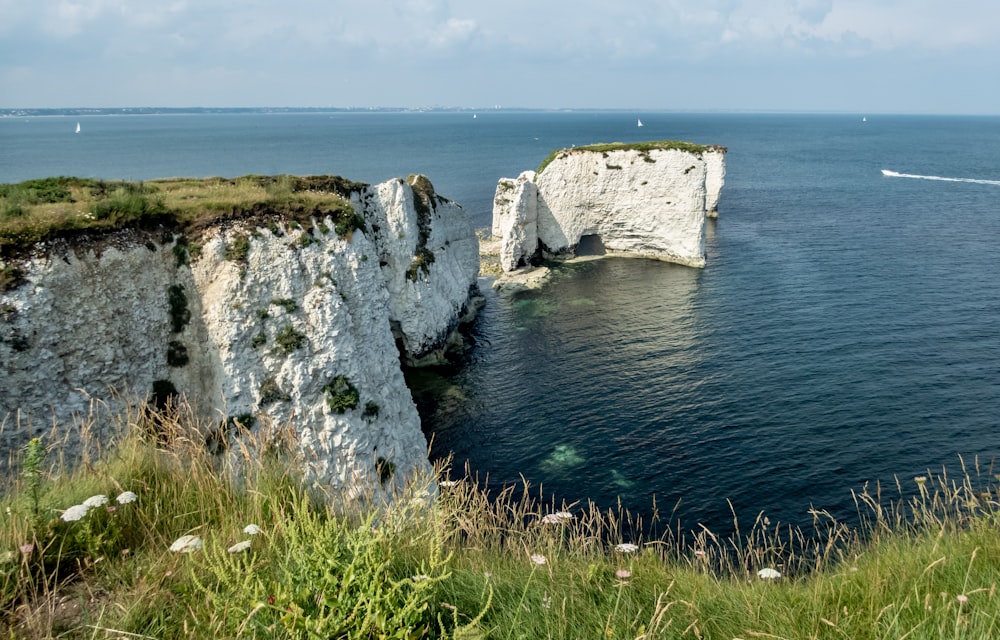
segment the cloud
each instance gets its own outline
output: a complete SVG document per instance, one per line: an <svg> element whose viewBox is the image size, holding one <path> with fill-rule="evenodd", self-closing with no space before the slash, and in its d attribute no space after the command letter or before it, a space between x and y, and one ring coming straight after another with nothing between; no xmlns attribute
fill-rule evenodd
<svg viewBox="0 0 1000 640"><path fill-rule="evenodd" d="M339 0L109 0L0 0L0 79L13 79L5 88L6 101L50 100L63 76L65 98L94 104L115 98L129 103L128 95L164 104L167 98L194 105L212 94L218 102L313 103L363 103L425 104L448 99L528 104L542 96L579 105L593 99L626 101L633 95L660 96L663 102L680 99L671 86L690 86L701 95L734 68L753 86L753 75L767 80L774 94L785 76L792 92L792 76L781 71L802 66L804 60L854 69L862 58L877 64L927 58L997 60L1000 7L994 0L797 0L635 0L623 4L601 0L499 0L493 4L456 0L369 0L363 4ZM516 72L523 95L509 95L511 72ZM411 83L400 76L420 69L420 82ZM72 84L85 70L89 78L87 85ZM705 87L695 87L691 79L704 78Z"/></svg>

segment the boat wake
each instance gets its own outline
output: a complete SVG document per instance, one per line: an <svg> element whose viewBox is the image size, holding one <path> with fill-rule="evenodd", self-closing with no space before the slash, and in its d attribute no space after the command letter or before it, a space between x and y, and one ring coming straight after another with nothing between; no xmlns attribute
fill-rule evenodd
<svg viewBox="0 0 1000 640"><path fill-rule="evenodd" d="M957 178L899 173L891 170L881 169L883 176L929 180L983 184L1000 186L1000 180L990 180L967 178Z"/></svg>

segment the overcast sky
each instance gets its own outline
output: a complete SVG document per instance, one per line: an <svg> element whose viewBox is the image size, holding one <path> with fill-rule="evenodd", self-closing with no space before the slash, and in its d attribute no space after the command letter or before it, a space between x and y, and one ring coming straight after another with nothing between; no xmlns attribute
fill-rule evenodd
<svg viewBox="0 0 1000 640"><path fill-rule="evenodd" d="M351 3L335 0L0 0L0 107L215 106L379 106L420 107L435 106L564 108L635 108L653 110L753 110L1000 114L1000 3L995 0L683 0L367 0Z"/></svg>

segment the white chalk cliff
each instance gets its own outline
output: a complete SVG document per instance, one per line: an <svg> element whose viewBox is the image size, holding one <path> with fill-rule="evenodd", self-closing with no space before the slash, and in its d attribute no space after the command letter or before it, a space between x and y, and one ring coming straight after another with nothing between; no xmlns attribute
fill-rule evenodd
<svg viewBox="0 0 1000 640"><path fill-rule="evenodd" d="M511 271L545 255L573 254L581 240L595 235L608 253L646 257L694 266L705 265L705 218L716 213L724 178L724 148L667 142L638 145L597 145L556 151L539 172L524 171L517 179L504 178L499 181L494 200L492 235L501 238L500 261L504 271Z"/></svg>
<svg viewBox="0 0 1000 640"><path fill-rule="evenodd" d="M127 230L47 243L19 263L21 283L0 293L0 422L0 447L5 455L55 425L64 429L97 407L98 429L120 409L156 389L183 394L204 418L220 422L235 416L257 416L256 423L291 424L314 480L339 488L374 482L379 476L377 465L394 470L394 483L430 466L417 411L402 375L399 346L414 360L439 349L468 310L479 272L478 244L470 219L459 206L434 194L426 178L416 177L417 191L402 179L358 188L351 195L354 210L365 219L364 229L339 237L331 219L316 219L306 228L280 222L264 226L236 220L209 228L188 261L184 240L174 229ZM239 243L245 248L236 258L227 249Z"/></svg>

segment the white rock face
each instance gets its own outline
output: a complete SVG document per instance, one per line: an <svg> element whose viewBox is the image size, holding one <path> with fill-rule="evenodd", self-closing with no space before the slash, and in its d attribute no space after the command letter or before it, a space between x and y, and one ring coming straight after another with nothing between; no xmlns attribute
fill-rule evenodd
<svg viewBox="0 0 1000 640"><path fill-rule="evenodd" d="M294 426L313 479L340 489L375 484L379 459L392 463L395 482L429 466L419 418L400 368L397 339L409 348L429 350L443 343L465 310L478 273L477 239L462 208L439 197L423 216L414 207L413 188L398 180L362 189L354 209L364 214L376 243L360 231L339 239L330 220L317 220L314 228L271 230L234 226L209 230L190 266L177 264L175 237L167 233L120 232L91 243L60 243L21 266L27 282L0 295L0 422L0 449L6 454L54 426L61 432L89 413L97 419L98 431L125 406L147 396L156 381L168 381L191 402L198 414L213 422L247 414ZM410 280L406 276L423 236L429 268ZM340 413L331 404L337 392L356 389L358 402ZM240 240L249 240L245 258L227 259L226 250Z"/></svg>
<svg viewBox="0 0 1000 640"><path fill-rule="evenodd" d="M716 207L724 176L724 150L718 147L699 153L674 149L592 151L581 148L564 150L539 174L524 172L516 180L500 179L494 201L493 234L501 237L500 261L503 269L509 271L525 264L539 253L556 254L573 252L584 236L598 236L607 252L646 257L694 266L704 266L704 228L707 205Z"/></svg>
<svg viewBox="0 0 1000 640"><path fill-rule="evenodd" d="M718 204L725 181L725 155L726 149L722 147L711 147L703 155L706 165L706 215L711 218L718 218Z"/></svg>
<svg viewBox="0 0 1000 640"><path fill-rule="evenodd" d="M429 181L424 176L415 176L409 180L417 185L416 191L407 181L393 180L370 187L352 196L352 203L369 221L369 233L376 248L389 296L390 319L397 337L401 341L405 355L412 363L436 358L460 319L466 314L478 278L480 261L478 241L470 219L459 205L435 194Z"/></svg>

